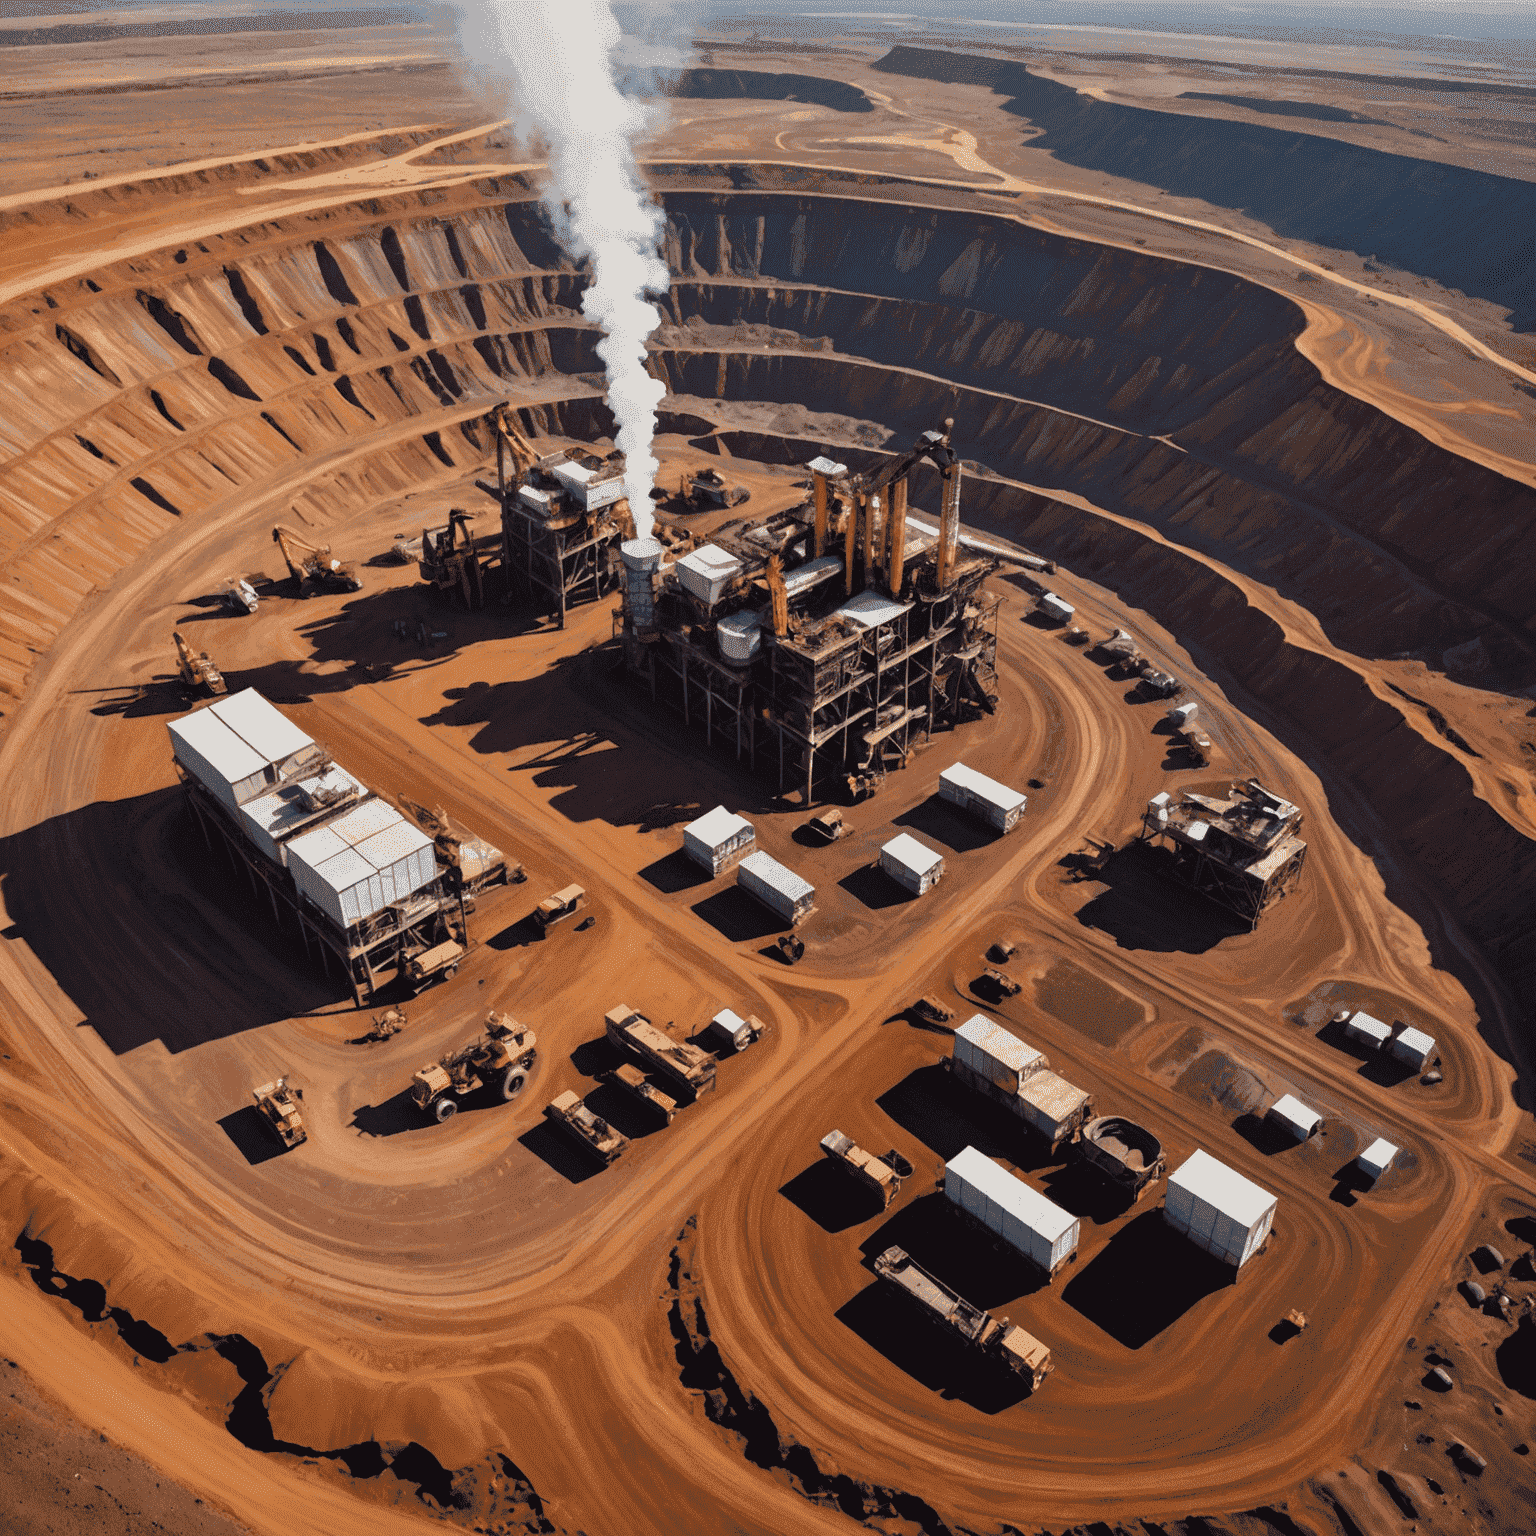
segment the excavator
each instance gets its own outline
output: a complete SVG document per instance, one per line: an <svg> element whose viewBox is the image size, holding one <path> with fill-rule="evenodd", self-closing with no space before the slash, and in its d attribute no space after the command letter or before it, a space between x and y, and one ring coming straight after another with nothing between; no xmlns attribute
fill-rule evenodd
<svg viewBox="0 0 1536 1536"><path fill-rule="evenodd" d="M450 509L448 523L422 530L418 567L421 578L438 590L461 599L468 610L483 607L485 600L485 572L488 562L477 548L475 538L469 529L470 515L463 509Z"/></svg>
<svg viewBox="0 0 1536 1536"><path fill-rule="evenodd" d="M301 539L292 529L279 525L272 529L273 542L277 543L292 577L305 597L317 591L345 592L361 590L362 584L353 565L331 558L330 546L314 546Z"/></svg>
<svg viewBox="0 0 1536 1536"><path fill-rule="evenodd" d="M178 653L178 669L182 683L190 690L204 690L209 696L216 697L226 694L227 686L218 667L206 651L193 651L180 632L172 632Z"/></svg>

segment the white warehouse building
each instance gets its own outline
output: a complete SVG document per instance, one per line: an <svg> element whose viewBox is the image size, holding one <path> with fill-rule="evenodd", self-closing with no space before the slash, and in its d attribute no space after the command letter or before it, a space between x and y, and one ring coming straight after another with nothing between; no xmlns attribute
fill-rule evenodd
<svg viewBox="0 0 1536 1536"><path fill-rule="evenodd" d="M808 917L814 909L815 889L796 873L759 850L742 859L737 868L737 885L784 920L793 926Z"/></svg>
<svg viewBox="0 0 1536 1536"><path fill-rule="evenodd" d="M1079 1244L1080 1221L970 1145L945 1165L944 1189L945 1197L1052 1277L1075 1255Z"/></svg>
<svg viewBox="0 0 1536 1536"><path fill-rule="evenodd" d="M730 812L721 804L683 828L684 851L692 861L717 876L737 864L755 849L755 827L745 818Z"/></svg>
<svg viewBox="0 0 1536 1536"><path fill-rule="evenodd" d="M1278 1198L1198 1148L1168 1179L1163 1215L1168 1224L1209 1254L1239 1270L1258 1252L1270 1233Z"/></svg>
<svg viewBox="0 0 1536 1536"><path fill-rule="evenodd" d="M909 834L901 833L881 847L879 857L880 868L912 895L922 895L938 883L944 873L944 857Z"/></svg>
<svg viewBox="0 0 1536 1536"><path fill-rule="evenodd" d="M939 791L941 798L968 811L1001 833L1007 833L1017 824L1025 810L1027 802L1026 796L969 767L961 761L940 772Z"/></svg>

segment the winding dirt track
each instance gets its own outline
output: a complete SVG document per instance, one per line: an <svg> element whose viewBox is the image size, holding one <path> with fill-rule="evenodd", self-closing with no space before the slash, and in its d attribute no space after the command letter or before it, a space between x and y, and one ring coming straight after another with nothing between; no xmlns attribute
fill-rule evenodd
<svg viewBox="0 0 1536 1536"><path fill-rule="evenodd" d="M1097 633L1124 621L1198 692L1222 754L1189 785L1252 774L1306 807L1309 856L1304 886L1253 934L1213 939L1171 903L1165 948L1086 908L1114 893L1068 880L1059 860L1090 832L1121 840L1168 776L1155 716L1081 653L1025 622L1025 595L1001 578L1000 713L938 742L853 819L856 838L813 852L792 839L799 818L667 721L650 720L600 665L608 609L582 610L569 630L514 633L504 612L442 620L401 573L371 570L361 599L271 600L253 620L210 618L190 603L234 563L260 559L278 485L155 541L66 631L41 663L0 747L7 931L0 949L0 1198L7 1220L175 1343L238 1331L284 1369L269 1398L276 1436L312 1449L417 1440L450 1469L505 1448L568 1527L596 1531L826 1531L847 1525L749 1464L680 1385L662 1300L672 1236L696 1212L711 1327L732 1367L787 1433L854 1477L908 1490L976 1527L1246 1507L1272 1498L1368 1432L1380 1383L1491 1185L1536 1183L1501 1155L1515 1121L1509 1070L1483 1043L1473 1005L1329 814L1331 786L1252 724L1158 627L1067 572L1056 583ZM936 1390L890 1340L872 1344L861 1259L894 1219L941 1264L949 1241L929 1191L956 1130L932 1070L949 1043L896 1018L917 994L938 990L967 1012L985 944L1004 930L1019 937L1024 994L996 1010L1098 1101L1155 1127L1175 1164L1199 1144L1280 1194L1276 1239L1241 1286L1183 1300L1148 1338L1135 1333L1145 1294L1166 1284L1134 1267L1146 1216L1087 1207L1074 1277L1038 1291L1005 1265L974 1271L982 1296L1051 1344L1059 1366L1041 1396L994 1412ZM187 619L236 685L254 681L376 788L444 804L525 861L530 883L488 900L476 922L486 942L455 980L412 1005L408 1032L372 1050L345 1043L361 1026L198 844L174 789L163 723L180 704L162 683L167 630ZM77 1413L260 1531L416 1530L421 1517L379 1506L387 1490L236 1444L222 1424L235 1373L133 1365L7 1267L3 1347ZM691 1027L725 1004L771 1021L770 1039L720 1068L721 1088L601 1175L584 1178L539 1132L540 1106L565 1087L591 1088L603 1010L619 999ZM702 911L715 887L674 888L657 871L678 846L677 823L721 800L749 811L768 850L807 873L821 894L806 961L790 974ZM1012 783L1041 779L1018 833L980 846L940 818L926 836L948 842L946 881L920 904L871 906L856 876L900 820L926 816L939 770L957 756ZM486 1007L506 1007L539 1030L544 1060L528 1098L427 1129L389 1106L415 1067L471 1030ZM1431 1023L1447 1060L1444 1086L1382 1085L1286 1012L1323 980L1384 997ZM1327 1112L1331 1139L1276 1157L1258 1151L1190 1069L1212 1052ZM834 1123L873 1149L896 1145L918 1170L888 1217L792 1192ZM278 1070L304 1085L311 1140L300 1153L252 1163L223 1122ZM380 167L294 181L272 205L296 213L386 186L443 187L486 170L419 166L420 145ZM515 923L543 892L572 879L594 894L595 929L520 944ZM5 293L124 257L152 237L150 223L5 273ZM1378 1133L1412 1155L1366 1201L1331 1200L1337 1168ZM391 638L392 617L420 612L450 632L421 656ZM181 227L152 226L156 247L229 223L229 207L203 204ZM384 524L372 511L329 530L339 548L382 548ZM1282 1352L1265 1335L1290 1306L1308 1311L1313 1327ZM1059 1165L1025 1162L1023 1173L1074 1198ZM341 634L340 655L389 665L373 682L324 648ZM1061 1004L1049 978L1066 974L1089 1001ZM761 506L788 483L766 471L752 483Z"/></svg>

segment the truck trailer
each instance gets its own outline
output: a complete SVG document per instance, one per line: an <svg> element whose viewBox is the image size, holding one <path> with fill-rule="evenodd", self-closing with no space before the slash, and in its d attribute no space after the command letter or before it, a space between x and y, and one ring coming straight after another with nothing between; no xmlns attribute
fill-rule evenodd
<svg viewBox="0 0 1536 1536"><path fill-rule="evenodd" d="M606 1120L594 1112L574 1091L567 1090L546 1106L545 1113L548 1120L583 1149L596 1157L606 1166L617 1160L628 1145L628 1140Z"/></svg>
<svg viewBox="0 0 1536 1536"><path fill-rule="evenodd" d="M884 1209L888 1209L899 1193L904 1179L912 1174L912 1164L893 1149L882 1157L871 1155L838 1129L834 1129L821 1139L820 1145L825 1156L845 1169L853 1177L876 1195Z"/></svg>
<svg viewBox="0 0 1536 1536"><path fill-rule="evenodd" d="M690 1100L716 1087L716 1058L710 1053L688 1042L676 1040L655 1026L643 1015L626 1004L621 1004L605 1013L605 1033L610 1042L627 1055L632 1056L645 1068L658 1073L667 1081L676 1085Z"/></svg>
<svg viewBox="0 0 1536 1536"><path fill-rule="evenodd" d="M1054 1367L1049 1349L1023 1329L968 1302L917 1263L901 1247L892 1246L875 1258L873 1267L880 1278L921 1306L930 1318L955 1333L980 1354L1003 1365L1030 1383L1031 1390L1037 1390Z"/></svg>

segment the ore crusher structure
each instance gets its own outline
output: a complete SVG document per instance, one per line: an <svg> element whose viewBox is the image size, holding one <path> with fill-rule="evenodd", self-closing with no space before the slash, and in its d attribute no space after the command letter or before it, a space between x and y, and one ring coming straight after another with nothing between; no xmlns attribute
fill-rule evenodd
<svg viewBox="0 0 1536 1536"><path fill-rule="evenodd" d="M454 969L468 946L466 886L439 864L432 839L333 759L329 752L251 688L171 721L168 726L176 769L207 845L220 844L269 903L275 920L296 926L308 952L317 951L326 969L337 963L360 1008L397 973L417 985ZM493 866L501 856L486 844L485 861Z"/></svg>
<svg viewBox="0 0 1536 1536"><path fill-rule="evenodd" d="M735 521L714 531L710 542L664 566L670 551L654 539L630 539L620 547L624 579L621 640L625 670L657 701L675 709L711 743L733 748L737 759L776 775L779 789L801 786L810 804L821 781L843 779L856 796L872 788L936 729L996 710L997 603L981 589L998 560L968 548L960 538L961 466L945 425L873 473L857 475L824 457L811 461L811 504L755 522ZM909 485L925 461L939 473L942 509L937 534L908 517Z"/></svg>

